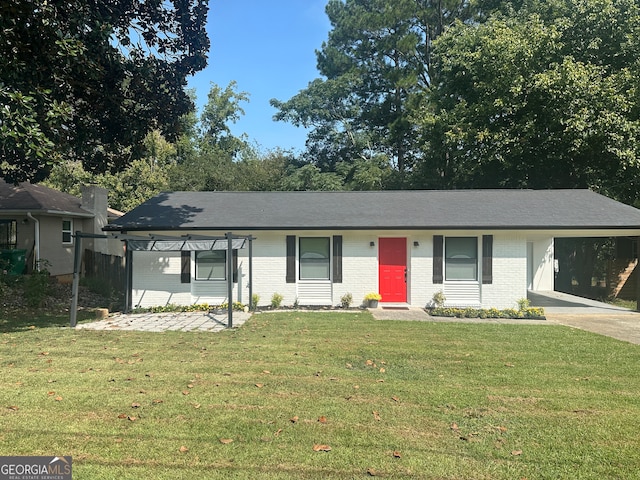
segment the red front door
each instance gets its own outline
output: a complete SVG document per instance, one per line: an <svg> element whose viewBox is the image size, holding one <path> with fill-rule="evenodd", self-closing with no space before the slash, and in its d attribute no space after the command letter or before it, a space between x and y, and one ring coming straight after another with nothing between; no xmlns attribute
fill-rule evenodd
<svg viewBox="0 0 640 480"><path fill-rule="evenodd" d="M407 301L407 249L406 238L379 238L379 290L382 297L381 302L399 302L403 303Z"/></svg>

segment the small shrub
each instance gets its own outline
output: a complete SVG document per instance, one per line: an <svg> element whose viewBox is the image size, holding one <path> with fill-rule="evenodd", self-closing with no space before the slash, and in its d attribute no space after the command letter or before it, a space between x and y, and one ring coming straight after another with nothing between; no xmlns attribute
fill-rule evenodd
<svg viewBox="0 0 640 480"><path fill-rule="evenodd" d="M544 308L528 307L522 310L510 309L501 310L494 308L484 309L464 308L437 307L430 309L429 313L433 316L465 318L493 318L520 319L524 318L529 319L544 319Z"/></svg>
<svg viewBox="0 0 640 480"><path fill-rule="evenodd" d="M253 293L252 296L252 306L254 310L256 309L258 305L260 300L260 296L256 293Z"/></svg>
<svg viewBox="0 0 640 480"><path fill-rule="evenodd" d="M341 307L346 309L349 308L353 300L352 294L350 293L345 293L341 298Z"/></svg>
<svg viewBox="0 0 640 480"><path fill-rule="evenodd" d="M50 276L48 270L42 270L40 271L36 271L29 275L27 277L24 283L24 292L25 300L28 306L36 308L42 306L43 302L49 293L50 289Z"/></svg>
<svg viewBox="0 0 640 480"><path fill-rule="evenodd" d="M245 307L243 303L236 301L232 303L232 310L235 311L243 311ZM224 303L219 305L216 307L216 310L221 310L226 311L228 308L228 303Z"/></svg>
<svg viewBox="0 0 640 480"><path fill-rule="evenodd" d="M271 307L274 308L278 308L281 306L284 296L276 292L272 295L271 300Z"/></svg>
<svg viewBox="0 0 640 480"><path fill-rule="evenodd" d="M524 318L533 319L543 319L544 317L544 309L540 307L528 307L524 312Z"/></svg>
<svg viewBox="0 0 640 480"><path fill-rule="evenodd" d="M432 303L435 308L440 308L444 306L446 299L446 298L442 290L439 291L433 294L432 299Z"/></svg>
<svg viewBox="0 0 640 480"><path fill-rule="evenodd" d="M526 311L530 306L530 302L529 299L525 298L522 298L517 301L518 310L522 312Z"/></svg>

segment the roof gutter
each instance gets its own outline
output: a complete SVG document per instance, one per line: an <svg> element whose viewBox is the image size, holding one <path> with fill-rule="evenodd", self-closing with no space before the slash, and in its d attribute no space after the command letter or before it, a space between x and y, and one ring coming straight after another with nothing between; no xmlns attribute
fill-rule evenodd
<svg viewBox="0 0 640 480"><path fill-rule="evenodd" d="M39 271L40 269L40 224L39 220L34 217L31 212L27 212L27 217L34 221L34 225L35 247L34 246L35 254L35 269Z"/></svg>

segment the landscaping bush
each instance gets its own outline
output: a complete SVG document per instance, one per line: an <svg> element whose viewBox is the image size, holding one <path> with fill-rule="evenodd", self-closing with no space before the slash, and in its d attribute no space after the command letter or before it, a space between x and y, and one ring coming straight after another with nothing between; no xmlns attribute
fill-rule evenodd
<svg viewBox="0 0 640 480"><path fill-rule="evenodd" d="M519 319L544 319L544 309L536 307L527 307L519 310L515 309L507 309L501 310L494 308L485 309L467 308L437 307L428 310L431 316L465 318L483 318L481 319L492 318Z"/></svg>

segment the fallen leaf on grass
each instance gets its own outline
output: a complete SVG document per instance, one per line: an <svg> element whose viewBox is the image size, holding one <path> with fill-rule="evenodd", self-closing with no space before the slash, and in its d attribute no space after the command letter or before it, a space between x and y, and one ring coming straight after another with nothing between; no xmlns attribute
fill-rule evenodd
<svg viewBox="0 0 640 480"><path fill-rule="evenodd" d="M189 451L189 449L185 446L181 446L179 450L181 453L185 453Z"/></svg>
<svg viewBox="0 0 640 480"><path fill-rule="evenodd" d="M49 396L51 396L55 395L55 391L50 391L46 394Z"/></svg>
<svg viewBox="0 0 640 480"><path fill-rule="evenodd" d="M6 407L10 410L14 411L18 411L19 409L19 407L14 405Z"/></svg>
<svg viewBox="0 0 640 480"><path fill-rule="evenodd" d="M265 385L261 383L257 383L254 385L258 388L263 388L264 386Z"/></svg>
<svg viewBox="0 0 640 480"><path fill-rule="evenodd" d="M151 402L154 404L159 404L163 403L163 400L159 399L155 399Z"/></svg>
<svg viewBox="0 0 640 480"><path fill-rule="evenodd" d="M379 371L381 373L385 373L386 371L386 369L384 368L380 368Z"/></svg>
<svg viewBox="0 0 640 480"><path fill-rule="evenodd" d="M522 450L515 450L510 453L514 456L519 456L523 454Z"/></svg>
<svg viewBox="0 0 640 480"><path fill-rule="evenodd" d="M396 458L400 458L402 457L400 452L398 451L394 451L393 453L393 457Z"/></svg>
<svg viewBox="0 0 640 480"><path fill-rule="evenodd" d="M376 421L380 421L381 419L380 414L379 416L379 412L375 411L372 412L372 413L374 417L374 418Z"/></svg>
<svg viewBox="0 0 640 480"><path fill-rule="evenodd" d="M457 423L454 423L450 426L451 430L458 431L459 429L459 425L458 427Z"/></svg>
<svg viewBox="0 0 640 480"><path fill-rule="evenodd" d="M282 434L283 428L282 430L281 428L277 430L274 434L275 437L276 435L276 437L280 435L281 432Z"/></svg>
<svg viewBox="0 0 640 480"><path fill-rule="evenodd" d="M63 397L59 396L58 396L53 400L58 401L62 401L63 399Z"/></svg>
<svg viewBox="0 0 640 480"><path fill-rule="evenodd" d="M370 468L368 469L367 470L367 474L370 476L376 476L377 474L377 473L374 469Z"/></svg>
<svg viewBox="0 0 640 480"><path fill-rule="evenodd" d="M295 416L290 419L291 423L296 423L299 419L299 417L297 416Z"/></svg>
<svg viewBox="0 0 640 480"><path fill-rule="evenodd" d="M399 402L400 401L399 397L395 396L390 397L396 402Z"/></svg>
<svg viewBox="0 0 640 480"><path fill-rule="evenodd" d="M190 393L190 392L186 390L181 393L184 395L189 395Z"/></svg>
<svg viewBox="0 0 640 480"><path fill-rule="evenodd" d="M134 401L131 405L132 408L138 408L142 406L139 403L135 402Z"/></svg>
<svg viewBox="0 0 640 480"><path fill-rule="evenodd" d="M228 444L233 443L234 440L232 439L226 438L223 438L219 439L220 443L225 444L225 445Z"/></svg>
<svg viewBox="0 0 640 480"><path fill-rule="evenodd" d="M264 374L268 374L272 373L268 370L263 370L262 374L263 373Z"/></svg>
<svg viewBox="0 0 640 480"><path fill-rule="evenodd" d="M327 420L326 416L321 416L318 418L318 422L324 424L328 423L327 422Z"/></svg>
<svg viewBox="0 0 640 480"><path fill-rule="evenodd" d="M318 452L322 451L326 452L331 451L331 447L329 445L319 444L314 444L313 449L313 451Z"/></svg>
<svg viewBox="0 0 640 480"><path fill-rule="evenodd" d="M503 366L508 367L515 367L515 365L510 363L505 363L505 365Z"/></svg>

